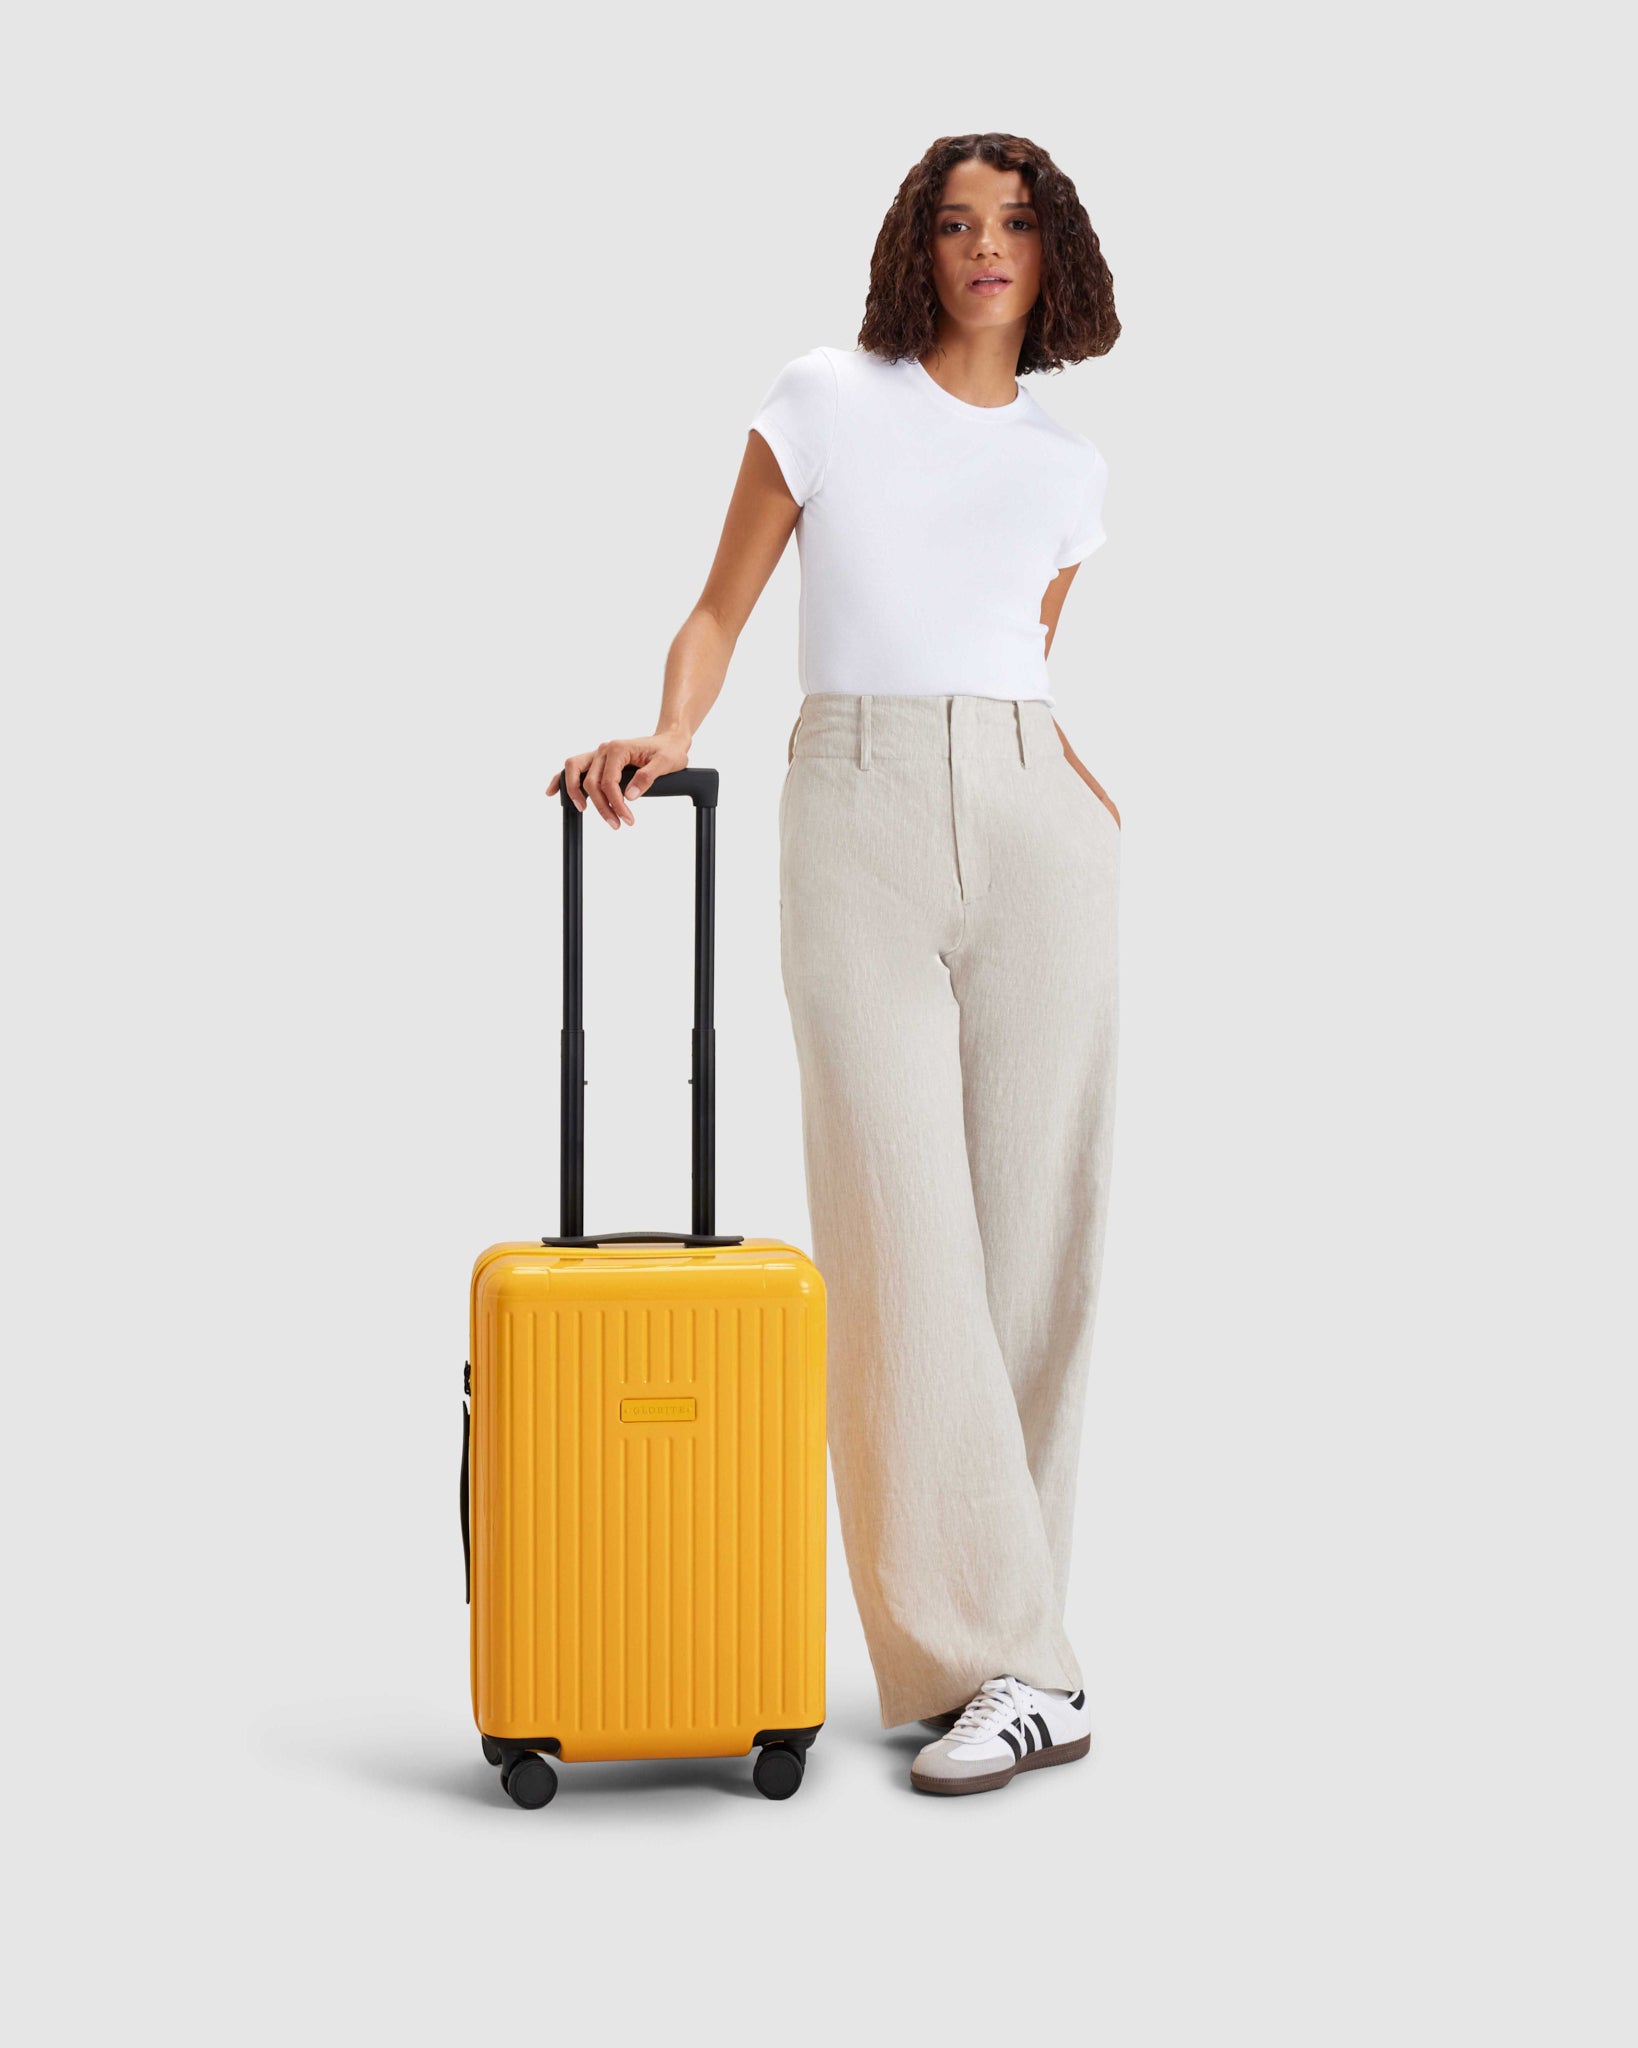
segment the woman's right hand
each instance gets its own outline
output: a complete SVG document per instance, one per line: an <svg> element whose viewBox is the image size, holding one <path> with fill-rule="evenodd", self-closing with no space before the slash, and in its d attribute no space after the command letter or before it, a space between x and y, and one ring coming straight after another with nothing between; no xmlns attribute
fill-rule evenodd
<svg viewBox="0 0 1638 2048"><path fill-rule="evenodd" d="M645 792L657 777L687 766L690 746L688 735L677 731L660 731L646 737L605 741L591 751L569 757L547 787L546 795L553 796L566 784L570 800L583 812L588 802L617 830L620 823L635 824L629 801ZM622 792L619 779L627 763L638 764L626 789Z"/></svg>

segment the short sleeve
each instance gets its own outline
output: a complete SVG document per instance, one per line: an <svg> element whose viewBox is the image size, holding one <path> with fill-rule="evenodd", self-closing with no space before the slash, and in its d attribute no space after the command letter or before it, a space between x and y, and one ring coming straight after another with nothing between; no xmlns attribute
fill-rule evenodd
<svg viewBox="0 0 1638 2048"><path fill-rule="evenodd" d="M838 400L837 374L822 348L816 348L784 365L748 425L762 435L774 454L793 498L800 506L816 493L824 481L834 434Z"/></svg>
<svg viewBox="0 0 1638 2048"><path fill-rule="evenodd" d="M1106 538L1102 523L1102 509L1108 474L1107 464L1100 452L1087 443L1090 462L1077 525L1060 547L1054 566L1063 569L1082 561L1099 547Z"/></svg>

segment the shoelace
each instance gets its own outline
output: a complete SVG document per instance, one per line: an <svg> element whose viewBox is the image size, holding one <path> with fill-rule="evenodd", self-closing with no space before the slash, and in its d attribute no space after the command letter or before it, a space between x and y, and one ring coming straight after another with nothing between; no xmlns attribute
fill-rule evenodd
<svg viewBox="0 0 1638 2048"><path fill-rule="evenodd" d="M965 1708L950 1731L950 1740L975 1740L995 1733L1010 1720L1016 1719L1021 1725L1028 1709L1018 1683L1011 1675L986 1681Z"/></svg>

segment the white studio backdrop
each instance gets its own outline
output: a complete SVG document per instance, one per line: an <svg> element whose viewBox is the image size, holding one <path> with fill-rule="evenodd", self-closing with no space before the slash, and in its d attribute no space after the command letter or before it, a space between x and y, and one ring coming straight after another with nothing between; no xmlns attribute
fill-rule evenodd
<svg viewBox="0 0 1638 2048"><path fill-rule="evenodd" d="M1633 1806L1630 731L1630 330L1609 10L1146 8L1030 17L710 9L651 19L339 0L330 6L17 6L0 46L6 742L10 1737L19 2039L429 2038L555 2023L745 2038L930 2037L967 2021L1130 2044L1630 2041ZM1075 177L1110 257L1125 332L1112 355L1031 388L1109 458L1108 544L1079 575L1051 654L1057 716L1124 814L1122 1071L1116 1185L1089 1409L1071 1620L1094 1696L1092 1764L949 1807L908 1794L908 1736L882 1733L832 1520L831 1715L803 1795L785 1808L743 1798L743 1764L576 1772L544 1815L503 1804L470 1729L455 1495L467 1272L483 1244L556 1228L559 816L543 787L566 753L653 726L666 648L703 584L753 409L791 355L855 340L874 232L902 176L936 135L996 127L1034 137ZM718 1227L807 1242L795 1061L779 979L775 811L796 694L793 546L745 631L693 759L720 769ZM655 802L627 835L588 820L588 1223L610 1229L686 1222L691 812Z"/></svg>

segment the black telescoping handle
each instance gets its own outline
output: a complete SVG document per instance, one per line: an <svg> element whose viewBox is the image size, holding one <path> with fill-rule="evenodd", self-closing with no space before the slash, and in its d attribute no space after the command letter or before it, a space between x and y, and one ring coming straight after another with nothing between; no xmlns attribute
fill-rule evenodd
<svg viewBox="0 0 1638 2048"><path fill-rule="evenodd" d="M726 1245L744 1240L715 1235L714 878L718 770L689 767L655 777L641 800L666 796L691 797L695 807L694 1008L692 1063L692 1229L689 1233L627 1232L591 1237L584 1234L585 1092L586 1081L583 1012L584 905L583 872L583 814L568 793L566 778L559 790L563 816L563 1021L561 1042L560 1185L560 1235L542 1240L545 1245L586 1247L615 1242L673 1242L694 1245ZM622 790L637 769L631 763L621 773Z"/></svg>

